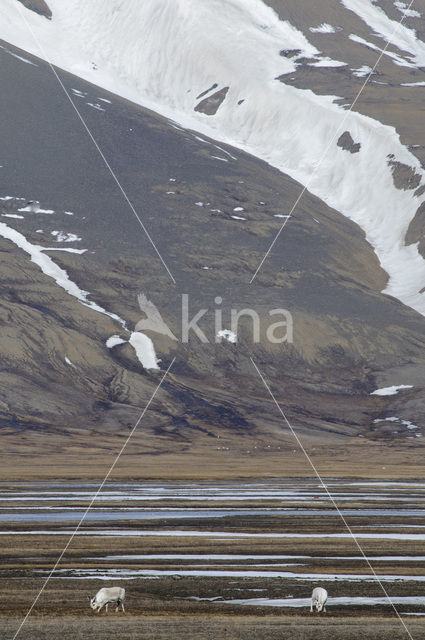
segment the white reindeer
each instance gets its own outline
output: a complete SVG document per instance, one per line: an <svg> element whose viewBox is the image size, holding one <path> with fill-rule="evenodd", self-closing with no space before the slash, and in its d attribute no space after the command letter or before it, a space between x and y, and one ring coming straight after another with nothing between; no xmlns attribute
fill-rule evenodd
<svg viewBox="0 0 425 640"><path fill-rule="evenodd" d="M123 600L124 602L125 595L125 589L120 587L112 587L108 588L101 588L97 593L90 601L90 605L93 610L99 613L104 605L107 613L109 604L116 604L116 613L121 604L122 611L125 612Z"/></svg>
<svg viewBox="0 0 425 640"><path fill-rule="evenodd" d="M327 592L323 587L317 587L313 589L311 603L310 612L313 612L313 606L315 606L317 612L322 612L322 608L325 613L326 611L326 604L328 596Z"/></svg>

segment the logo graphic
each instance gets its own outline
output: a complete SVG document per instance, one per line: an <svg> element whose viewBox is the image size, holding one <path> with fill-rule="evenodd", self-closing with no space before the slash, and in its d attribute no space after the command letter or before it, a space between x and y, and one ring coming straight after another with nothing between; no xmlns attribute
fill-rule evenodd
<svg viewBox="0 0 425 640"><path fill-rule="evenodd" d="M220 306L224 300L218 295L214 300L216 307L213 311L214 315L213 332L215 343L220 343L224 340L234 344L238 342L238 333L240 318L249 318L253 343L260 343L262 337L272 344L293 343L293 321L291 313L285 309L272 309L267 312L270 317L281 316L280 320L270 323L264 328L265 314L262 319L256 310L249 308L239 310L230 308L230 321L227 327L223 325L223 310ZM135 327L135 331L152 331L166 336L175 341L179 340L164 321L155 304L147 298L145 294L139 293L138 298L139 307L146 317L138 321ZM189 342L190 331L201 343L208 344L210 341L204 331L197 323L211 310L207 308L200 308L190 319L189 314L189 294L182 294L181 317L181 342L185 344ZM246 324L244 335L246 334Z"/></svg>

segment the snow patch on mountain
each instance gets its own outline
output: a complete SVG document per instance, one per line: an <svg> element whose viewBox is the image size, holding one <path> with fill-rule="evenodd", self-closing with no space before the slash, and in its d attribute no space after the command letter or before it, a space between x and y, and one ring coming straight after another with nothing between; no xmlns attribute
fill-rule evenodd
<svg viewBox="0 0 425 640"><path fill-rule="evenodd" d="M405 389L410 389L414 387L411 385L394 385L392 386L378 389L370 393L372 394L369 395L387 396L396 395L400 390Z"/></svg>
<svg viewBox="0 0 425 640"><path fill-rule="evenodd" d="M108 311L94 302L88 299L89 292L83 290L74 282L69 277L67 272L58 265L48 256L44 253L45 249L41 246L30 243L23 234L9 227L4 223L0 222L0 236L11 241L30 256L32 262L38 265L44 274L54 279L56 283L69 294L94 311L105 315L117 322L126 330L126 322L117 315ZM139 332L131 332L129 342L133 347L140 362L145 369L159 368L155 353L154 345L151 339Z"/></svg>
<svg viewBox="0 0 425 640"><path fill-rule="evenodd" d="M402 51L407 52L410 59L416 66L421 67L425 66L425 43L418 38L415 30L408 27L398 21L391 20L380 7L371 3L370 0L341 0L342 4L348 9L357 14L367 25L371 27L376 34L387 42L395 46Z"/></svg>
<svg viewBox="0 0 425 640"><path fill-rule="evenodd" d="M310 32L315 33L327 33L327 34L336 32L336 28L331 25L327 23L323 23L316 27L311 27L309 28Z"/></svg>

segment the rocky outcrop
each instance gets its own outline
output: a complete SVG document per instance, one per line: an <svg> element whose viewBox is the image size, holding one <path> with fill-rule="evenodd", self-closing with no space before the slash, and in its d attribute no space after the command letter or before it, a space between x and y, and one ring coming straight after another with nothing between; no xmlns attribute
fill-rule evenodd
<svg viewBox="0 0 425 640"><path fill-rule="evenodd" d="M353 154L359 152L361 147L361 143L355 143L349 131L345 131L339 138L337 142L337 146Z"/></svg>
<svg viewBox="0 0 425 640"><path fill-rule="evenodd" d="M52 12L49 7L45 0L17 0L20 2L28 9L29 9L40 15L42 15L50 20L52 17Z"/></svg>

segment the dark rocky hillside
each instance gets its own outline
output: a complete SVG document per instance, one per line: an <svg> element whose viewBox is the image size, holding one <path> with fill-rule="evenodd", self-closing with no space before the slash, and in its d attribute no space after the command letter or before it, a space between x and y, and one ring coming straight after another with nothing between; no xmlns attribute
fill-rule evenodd
<svg viewBox="0 0 425 640"><path fill-rule="evenodd" d="M300 193L301 185L257 159L177 127L173 123L65 73L59 74L175 279L174 284L46 63L24 54L38 66L26 64L0 48L2 94L0 196L35 200L55 214L20 213L24 200L0 200L1 223L22 233L31 243L53 248L59 231L82 238L59 246L88 250L83 255L52 250L48 254L93 301L124 319L131 331L143 316L136 298L142 291L156 306L173 333L181 337L181 293L189 294L191 318L200 308L210 309L199 322L210 342L203 345L192 332L188 345L150 332L163 372L175 356L172 370L143 419L135 452L168 456L194 453L213 467L220 447L238 452L238 459L254 446L263 452L266 468L268 451L293 447L283 421L251 362L251 356L265 375L288 418L311 447L356 446L357 437L403 452L420 445L421 428L413 434L401 421L424 425L425 342L423 317L382 292L387 277L359 227L306 192L252 285L250 280L286 215ZM101 452L110 452L132 428L161 378L162 371L144 371L128 343L108 349L104 342L113 334L129 338L116 321L85 306L62 289L11 241L0 237L1 285L0 314L0 425L8 466L59 452L73 462L87 451L93 461ZM237 343L215 343L214 312L222 308L223 328L230 328L230 309L253 308L261 318L261 343L253 344L250 319L241 320ZM264 333L271 322L269 309L284 308L293 315L293 344L269 344ZM405 384L414 387L387 398L369 395L375 388ZM373 422L394 415L401 423Z"/></svg>

